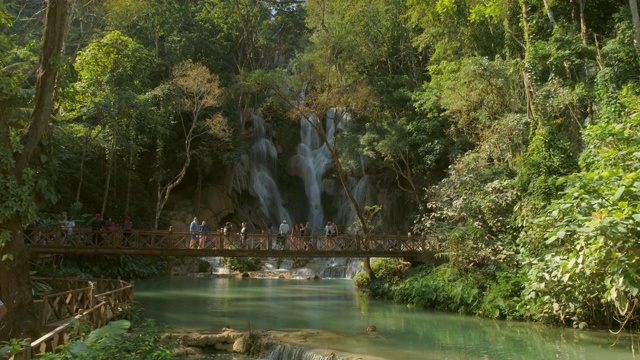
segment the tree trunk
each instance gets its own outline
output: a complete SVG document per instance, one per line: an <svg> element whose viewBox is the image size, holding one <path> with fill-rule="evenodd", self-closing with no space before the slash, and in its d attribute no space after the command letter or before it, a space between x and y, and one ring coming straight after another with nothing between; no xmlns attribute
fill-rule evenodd
<svg viewBox="0 0 640 360"><path fill-rule="evenodd" d="M556 24L556 22L548 0L543 0L544 5L549 19L553 27L555 28Z"/></svg>
<svg viewBox="0 0 640 360"><path fill-rule="evenodd" d="M110 185L110 181L113 167L113 164L115 156L114 151L115 153L115 137L113 137L111 141L110 151L109 155L109 159L106 178L105 182L105 186L102 206L101 210L101 214L104 216L106 208L108 197Z"/></svg>
<svg viewBox="0 0 640 360"><path fill-rule="evenodd" d="M347 196L352 205L357 217L361 224L361 228L362 234L365 240L369 234L368 221L364 215L363 210L353 194L350 187L340 160L337 153L327 137L321 122L319 121L315 124L305 115L306 122L308 120L320 135L328 150L334 163L338 177ZM364 269L371 280L375 280L375 275L372 270L370 264L370 258L366 257L364 261ZM338 121L334 118L334 128L337 129Z"/></svg>
<svg viewBox="0 0 640 360"><path fill-rule="evenodd" d="M160 215L169 197L172 190L181 182L185 175L190 163L191 158L189 153L185 162L182 168L178 174L170 181L166 185L162 186L158 180L157 198L154 225L154 229L158 230Z"/></svg>
<svg viewBox="0 0 640 360"><path fill-rule="evenodd" d="M8 326L0 326L0 340L7 340L11 338L26 338L37 339L40 335L39 322L35 312L34 299L30 279L29 256L23 241L21 221L17 215L11 219L1 224L2 228L10 231L11 238L0 251L0 259L10 255L12 258L0 261L0 296L9 311L3 321Z"/></svg>
<svg viewBox="0 0 640 360"><path fill-rule="evenodd" d="M528 4L526 0L521 0L522 20L524 43L524 62L522 72L524 91L525 91L527 106L527 114L530 119L534 119L536 115L534 108L534 91L532 82L530 77L526 69L526 65L528 61L528 54L530 47L529 27L528 18Z"/></svg>
<svg viewBox="0 0 640 360"><path fill-rule="evenodd" d="M200 215L201 202L202 188L203 175L201 166L200 168L199 166L197 171L198 175L197 179L196 196L196 202L194 212L195 210L195 215L199 217Z"/></svg>
<svg viewBox="0 0 640 360"><path fill-rule="evenodd" d="M80 200L81 189L82 187L83 181L84 165L86 157L87 149L89 145L90 133L92 131L88 130L86 135L82 153L79 171L79 180L76 195L75 203L78 204Z"/></svg>
<svg viewBox="0 0 640 360"><path fill-rule="evenodd" d="M39 324L36 316L30 280L28 256L27 249L24 244L21 225L31 216L27 205L22 208L11 209L13 213L0 221L0 244L5 243L0 250L0 295L8 310L0 330L0 340L7 340L11 338L37 338L40 334ZM41 58L39 67L36 73L36 80L34 107L29 124L21 136L22 152L13 153L14 167L10 170L3 170L4 174L14 179L18 187L32 186L24 181L23 174L35 149L38 145L43 135L48 131L58 70L55 59L60 55L64 42L68 9L66 0L48 0L45 17ZM0 117L0 146L11 150L11 141L8 137L8 124ZM18 200L29 201L27 198Z"/></svg>
<svg viewBox="0 0 640 360"><path fill-rule="evenodd" d="M133 143L130 146L129 161L127 181L126 198L124 214L126 218L129 216L129 212L131 193L132 175L134 171L134 148Z"/></svg>
<svg viewBox="0 0 640 360"><path fill-rule="evenodd" d="M634 28L634 45L637 51L640 52L640 17L638 11L637 0L629 0L630 7L632 15L632 19Z"/></svg>

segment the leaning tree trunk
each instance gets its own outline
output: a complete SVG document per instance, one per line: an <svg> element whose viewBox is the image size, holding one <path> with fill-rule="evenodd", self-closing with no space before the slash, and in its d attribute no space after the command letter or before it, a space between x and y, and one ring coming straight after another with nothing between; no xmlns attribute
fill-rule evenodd
<svg viewBox="0 0 640 360"><path fill-rule="evenodd" d="M195 205L194 214L199 217L200 217L201 202L202 192L203 172L201 167L199 166L197 170L197 175L198 173L197 179L196 194L196 201Z"/></svg>
<svg viewBox="0 0 640 360"><path fill-rule="evenodd" d="M37 338L40 333L39 324L35 313L34 300L30 280L28 254L23 240L22 223L28 221L34 209L32 197L28 195L10 194L11 200L18 200L19 204L5 210L4 214L0 219L0 282L0 296L7 306L8 312L0 325L0 340L6 340L10 338ZM28 125L21 135L22 152L12 154L14 160L11 168L1 170L9 182L9 186L15 187L21 193L26 190L33 190L33 185L29 180L25 180L25 171L32 156L42 137L49 129L49 122L53 105L53 99L58 71L56 58L60 55L64 42L68 9L66 0L48 0L45 17L42 48L39 67L36 73L35 95L33 111ZM0 113L0 148L10 153L11 143L9 136L9 124Z"/></svg>
<svg viewBox="0 0 640 360"><path fill-rule="evenodd" d="M104 216L107 204L109 192L111 176L112 174L115 155L115 135L112 139L110 148L109 159L106 178L105 182L105 186L101 211L102 215Z"/></svg>
<svg viewBox="0 0 640 360"><path fill-rule="evenodd" d="M361 224L361 230L365 240L369 233L368 224L362 208L355 198L352 192L341 162L337 153L327 137L327 136L322 126L318 126L316 129L322 138L327 148L334 163L338 177L345 192L355 212L357 217ZM371 280L375 280L375 275L370 266L370 258L367 256L364 260L364 269ZM305 116L305 119L310 122L314 126L313 122ZM334 128L337 128L336 121L334 117Z"/></svg>
<svg viewBox="0 0 640 360"><path fill-rule="evenodd" d="M640 52L640 17L638 11L638 9L637 0L629 0L630 7L632 15L632 19L634 28L634 45L636 49L636 50Z"/></svg>
<svg viewBox="0 0 640 360"><path fill-rule="evenodd" d="M83 183L83 179L84 167L87 151L89 144L90 135L90 131L88 131L86 135L82 153L79 170L79 176L78 187L77 187L75 203L79 203L80 199L80 196Z"/></svg>

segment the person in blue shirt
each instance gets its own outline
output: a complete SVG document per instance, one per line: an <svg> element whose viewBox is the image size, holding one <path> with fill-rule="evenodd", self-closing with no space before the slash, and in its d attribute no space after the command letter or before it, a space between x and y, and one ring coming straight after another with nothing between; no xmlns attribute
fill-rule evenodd
<svg viewBox="0 0 640 360"><path fill-rule="evenodd" d="M200 226L200 230L199 249L204 249L206 241L209 228L206 223L206 221L202 221L201 225Z"/></svg>
<svg viewBox="0 0 640 360"><path fill-rule="evenodd" d="M200 229L199 225L198 224L198 218L194 217L189 229L190 233L190 239L189 248L194 248L197 240Z"/></svg>

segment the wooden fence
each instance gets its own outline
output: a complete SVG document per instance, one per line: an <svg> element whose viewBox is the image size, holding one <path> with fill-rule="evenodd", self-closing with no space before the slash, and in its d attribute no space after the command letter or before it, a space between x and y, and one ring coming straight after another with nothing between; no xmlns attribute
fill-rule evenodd
<svg viewBox="0 0 640 360"><path fill-rule="evenodd" d="M133 285L121 280L109 279L90 280L82 279L48 279L38 278L38 281L50 282L56 288L65 290L60 292L44 294L42 299L36 301L36 305L40 310L40 320L42 328L49 332L28 345L11 358L17 360L29 360L44 352L55 352L58 345L66 344L69 339L69 332L74 323L85 321L95 328L103 327L111 320L120 316L125 307L133 304ZM75 285L79 286L76 288L70 288Z"/></svg>

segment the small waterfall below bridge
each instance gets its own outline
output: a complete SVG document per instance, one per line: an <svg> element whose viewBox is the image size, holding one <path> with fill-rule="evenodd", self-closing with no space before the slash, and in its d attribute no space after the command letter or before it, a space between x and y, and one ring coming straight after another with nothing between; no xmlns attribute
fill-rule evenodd
<svg viewBox="0 0 640 360"><path fill-rule="evenodd" d="M266 359L271 360L293 359L298 360L335 360L348 359L348 357L342 357L335 354L324 355L316 353L306 347L284 343L280 343L273 346L267 354Z"/></svg>

